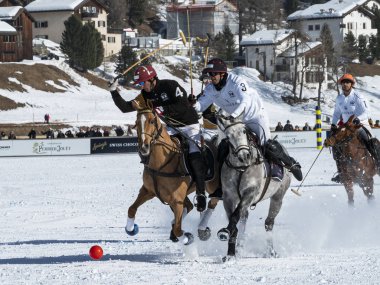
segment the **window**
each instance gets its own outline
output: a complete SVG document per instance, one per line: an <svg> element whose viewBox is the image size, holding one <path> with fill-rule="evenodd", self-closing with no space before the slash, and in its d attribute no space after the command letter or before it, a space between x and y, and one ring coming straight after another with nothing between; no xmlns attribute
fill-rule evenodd
<svg viewBox="0 0 380 285"><path fill-rule="evenodd" d="M347 28L350 29L348 30L353 29L353 23L347 23Z"/></svg>
<svg viewBox="0 0 380 285"><path fill-rule="evenodd" d="M366 29L366 23L363 23L363 29Z"/></svg>
<svg viewBox="0 0 380 285"><path fill-rule="evenodd" d="M312 25L308 25L308 29L309 31L313 31L314 26Z"/></svg>
<svg viewBox="0 0 380 285"><path fill-rule="evenodd" d="M273 66L273 60L270 60L270 66Z"/></svg>
<svg viewBox="0 0 380 285"><path fill-rule="evenodd" d="M3 42L9 43L14 42L16 42L16 36L12 35L7 35L3 36Z"/></svg>
<svg viewBox="0 0 380 285"><path fill-rule="evenodd" d="M286 65L287 61L286 63L286 59L282 59L282 64L285 65Z"/></svg>
<svg viewBox="0 0 380 285"><path fill-rule="evenodd" d="M108 43L115 43L116 42L115 37L108 37Z"/></svg>
<svg viewBox="0 0 380 285"><path fill-rule="evenodd" d="M106 27L106 22L104 21L98 21L98 27Z"/></svg>
<svg viewBox="0 0 380 285"><path fill-rule="evenodd" d="M48 39L48 35L37 35L33 38L35 38Z"/></svg>
<svg viewBox="0 0 380 285"><path fill-rule="evenodd" d="M84 6L83 9L84 12L89 13L93 13L93 14L97 13L97 11L96 7L86 6Z"/></svg>
<svg viewBox="0 0 380 285"><path fill-rule="evenodd" d="M316 25L315 26L315 30L318 31L320 30L320 25L318 24Z"/></svg>
<svg viewBox="0 0 380 285"><path fill-rule="evenodd" d="M35 28L47 28L48 26L48 21L39 21L35 22Z"/></svg>
<svg viewBox="0 0 380 285"><path fill-rule="evenodd" d="M101 35L102 41L106 41L106 35Z"/></svg>
<svg viewBox="0 0 380 285"><path fill-rule="evenodd" d="M259 48L255 48L255 53L259 53Z"/></svg>
<svg viewBox="0 0 380 285"><path fill-rule="evenodd" d="M341 28L346 28L346 24L343 23L338 26Z"/></svg>

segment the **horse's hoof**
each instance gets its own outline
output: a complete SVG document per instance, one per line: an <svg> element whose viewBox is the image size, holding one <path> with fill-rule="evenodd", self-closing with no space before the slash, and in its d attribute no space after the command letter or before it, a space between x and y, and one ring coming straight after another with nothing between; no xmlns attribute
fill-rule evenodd
<svg viewBox="0 0 380 285"><path fill-rule="evenodd" d="M183 234L184 238L183 237L182 241L184 245L188 245L192 244L194 240L194 237L191 233L187 232L186 232Z"/></svg>
<svg viewBox="0 0 380 285"><path fill-rule="evenodd" d="M128 231L126 226L125 229L125 230L128 235L133 236L137 234L138 234L139 230L139 228L137 224L134 224L134 229L132 231Z"/></svg>
<svg viewBox="0 0 380 285"><path fill-rule="evenodd" d="M228 241L230 237L230 231L226 228L222 228L222 229L218 231L217 235L219 239L219 240L224 241Z"/></svg>
<svg viewBox="0 0 380 285"><path fill-rule="evenodd" d="M209 227L205 227L207 228L204 230L202 230L198 229L198 236L201 241L207 241L211 236L211 231Z"/></svg>
<svg viewBox="0 0 380 285"><path fill-rule="evenodd" d="M229 263L237 261L236 260L236 256L234 255L226 255L228 256L224 256L222 259L222 262L225 262L223 263L227 262Z"/></svg>
<svg viewBox="0 0 380 285"><path fill-rule="evenodd" d="M170 235L170 240L175 243L179 241L179 240L174 234L173 230L171 230Z"/></svg>

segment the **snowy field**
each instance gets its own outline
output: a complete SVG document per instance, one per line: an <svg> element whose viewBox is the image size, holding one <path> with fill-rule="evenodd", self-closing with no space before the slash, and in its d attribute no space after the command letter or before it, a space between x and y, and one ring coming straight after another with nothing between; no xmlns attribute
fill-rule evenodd
<svg viewBox="0 0 380 285"><path fill-rule="evenodd" d="M156 199L149 201L138 210L136 220L140 227L140 233L132 238L124 232L128 207L134 200L140 187L142 167L136 154L101 155L95 156L0 158L0 215L1 219L0 250L0 284L263 284L380 284L380 212L379 201L369 205L360 189L355 188L355 208L348 207L344 187L329 181L336 168L331 155L326 148L321 154L301 188L302 197L298 197L289 191L285 197L282 210L276 220L273 234L274 244L280 258L263 258L266 234L263 225L268 209L268 201L261 202L250 214L247 229L248 239L240 250L236 261L223 264L220 259L226 254L227 244L217 239L216 232L227 223L222 204L218 205L210 222L212 236L208 242L200 242L197 237L194 243L187 247L169 241L171 210ZM308 170L319 151L314 149L294 149L290 152L302 163L304 173ZM96 244L101 245L105 254L101 261L92 261L88 255L90 247ZM198 213L194 211L188 215L184 228L196 235ZM375 177L375 195L379 196L380 179ZM293 179L292 188L296 188L300 183Z"/></svg>

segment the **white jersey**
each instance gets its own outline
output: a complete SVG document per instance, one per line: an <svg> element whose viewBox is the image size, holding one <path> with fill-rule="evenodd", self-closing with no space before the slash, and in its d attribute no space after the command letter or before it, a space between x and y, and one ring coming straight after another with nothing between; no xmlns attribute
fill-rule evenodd
<svg viewBox="0 0 380 285"><path fill-rule="evenodd" d="M351 89L350 95L346 96L342 93L337 96L336 102L332 120L332 124L337 124L341 117L344 123L346 123L352 115L353 115L359 119L364 126L370 127L368 122L369 114L369 107L367 102L364 96L360 95L355 89Z"/></svg>
<svg viewBox="0 0 380 285"><path fill-rule="evenodd" d="M237 118L244 110L243 121L260 139L263 144L266 140L270 138L269 120L260 97L256 91L248 86L246 81L233 74L228 74L225 86L220 90L218 91L213 84L208 84L204 90L203 95L199 97L198 101L194 106L197 112L202 112L208 108L213 103L220 108L231 115L231 116Z"/></svg>

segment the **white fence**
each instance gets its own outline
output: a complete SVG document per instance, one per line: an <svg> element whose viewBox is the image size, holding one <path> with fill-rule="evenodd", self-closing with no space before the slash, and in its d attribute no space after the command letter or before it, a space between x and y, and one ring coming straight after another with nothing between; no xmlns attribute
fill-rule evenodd
<svg viewBox="0 0 380 285"><path fill-rule="evenodd" d="M60 139L6 140L0 140L0 157L17 156L38 156L61 155L86 155L100 153L115 153L136 152L137 146L137 138L127 137L116 137L112 138L90 138ZM277 140L287 149L294 148L317 148L317 136L315 131L300 131L298 132L272 132L272 138L277 136ZM373 136L380 137L380 129L372 129ZM322 142L326 138L327 132L322 130ZM119 149L115 149L115 144L120 145ZM103 151L98 150L99 146L102 146Z"/></svg>

